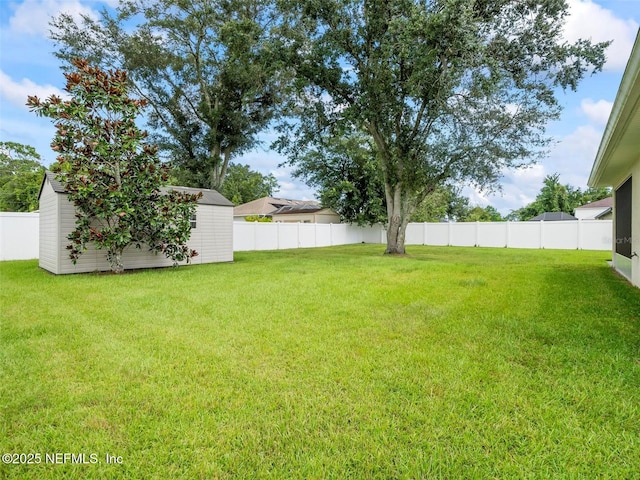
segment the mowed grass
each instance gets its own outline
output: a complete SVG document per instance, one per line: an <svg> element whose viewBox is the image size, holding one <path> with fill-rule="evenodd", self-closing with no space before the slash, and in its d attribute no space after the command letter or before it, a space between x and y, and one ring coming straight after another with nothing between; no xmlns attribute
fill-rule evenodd
<svg viewBox="0 0 640 480"><path fill-rule="evenodd" d="M54 276L38 269L35 261L1 263L1 453L40 453L40 465L0 465L1 478L279 479L506 478L640 478L640 292L607 268L608 252L548 251L410 246L408 257L383 257L381 245L355 245L320 249L237 253L235 263L143 271L121 275ZM96 454L98 464L46 463L46 453ZM107 464L106 454L122 457L122 464Z"/></svg>

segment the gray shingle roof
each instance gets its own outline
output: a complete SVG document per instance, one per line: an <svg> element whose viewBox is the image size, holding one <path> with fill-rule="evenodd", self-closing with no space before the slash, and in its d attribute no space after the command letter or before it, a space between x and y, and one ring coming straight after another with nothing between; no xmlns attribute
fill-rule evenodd
<svg viewBox="0 0 640 480"><path fill-rule="evenodd" d="M532 218L528 221L554 221L573 220L577 220L577 218L567 213L563 212L546 212L542 214Z"/></svg>
<svg viewBox="0 0 640 480"><path fill-rule="evenodd" d="M232 207L235 205L214 189L193 188L176 186L168 186L166 187L161 187L161 192L166 192L170 190L174 190L194 194L202 192L202 197L198 200L197 204L207 205L228 206ZM65 193L64 186L55 178L55 174L47 170L43 179L43 186L45 178L49 181L53 189L57 193ZM41 194L42 186L40 192Z"/></svg>

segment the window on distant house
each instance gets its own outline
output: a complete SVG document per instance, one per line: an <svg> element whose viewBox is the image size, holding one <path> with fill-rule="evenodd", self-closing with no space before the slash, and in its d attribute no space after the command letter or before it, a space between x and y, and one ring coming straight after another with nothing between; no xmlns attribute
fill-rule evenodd
<svg viewBox="0 0 640 480"><path fill-rule="evenodd" d="M196 214L194 213L190 218L190 228L192 229L196 229Z"/></svg>

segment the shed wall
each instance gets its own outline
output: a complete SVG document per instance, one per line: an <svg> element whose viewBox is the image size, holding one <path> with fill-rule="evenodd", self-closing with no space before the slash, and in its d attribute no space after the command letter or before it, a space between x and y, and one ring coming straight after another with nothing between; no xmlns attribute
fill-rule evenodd
<svg viewBox="0 0 640 480"><path fill-rule="evenodd" d="M60 198L54 191L49 181L45 180L43 185L39 203L39 265L40 267L53 273L59 273L59 225L58 218L59 202Z"/></svg>
<svg viewBox="0 0 640 480"><path fill-rule="evenodd" d="M233 208L213 205L198 205L196 211L196 228L192 230L191 237L187 245L198 252L198 256L192 259L193 264L233 261ZM53 273L69 274L111 270L106 258L106 251L96 249L92 243L74 265L69 258L66 246L69 242L67 236L75 227L75 210L73 204L62 194L55 194L59 203L59 231L56 237L58 244L56 251L59 260L59 269ZM160 254L156 254L148 250L148 246L142 245L140 249L133 246L128 248L123 254L123 262L126 269L136 269L164 267L173 265L173 261Z"/></svg>

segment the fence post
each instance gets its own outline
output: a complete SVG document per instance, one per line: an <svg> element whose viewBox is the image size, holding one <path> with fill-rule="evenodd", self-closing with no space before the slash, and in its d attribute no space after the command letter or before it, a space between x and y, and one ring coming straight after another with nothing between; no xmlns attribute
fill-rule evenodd
<svg viewBox="0 0 640 480"><path fill-rule="evenodd" d="M544 249L545 248L544 243L544 220L542 220L539 222L540 226L540 249Z"/></svg>

